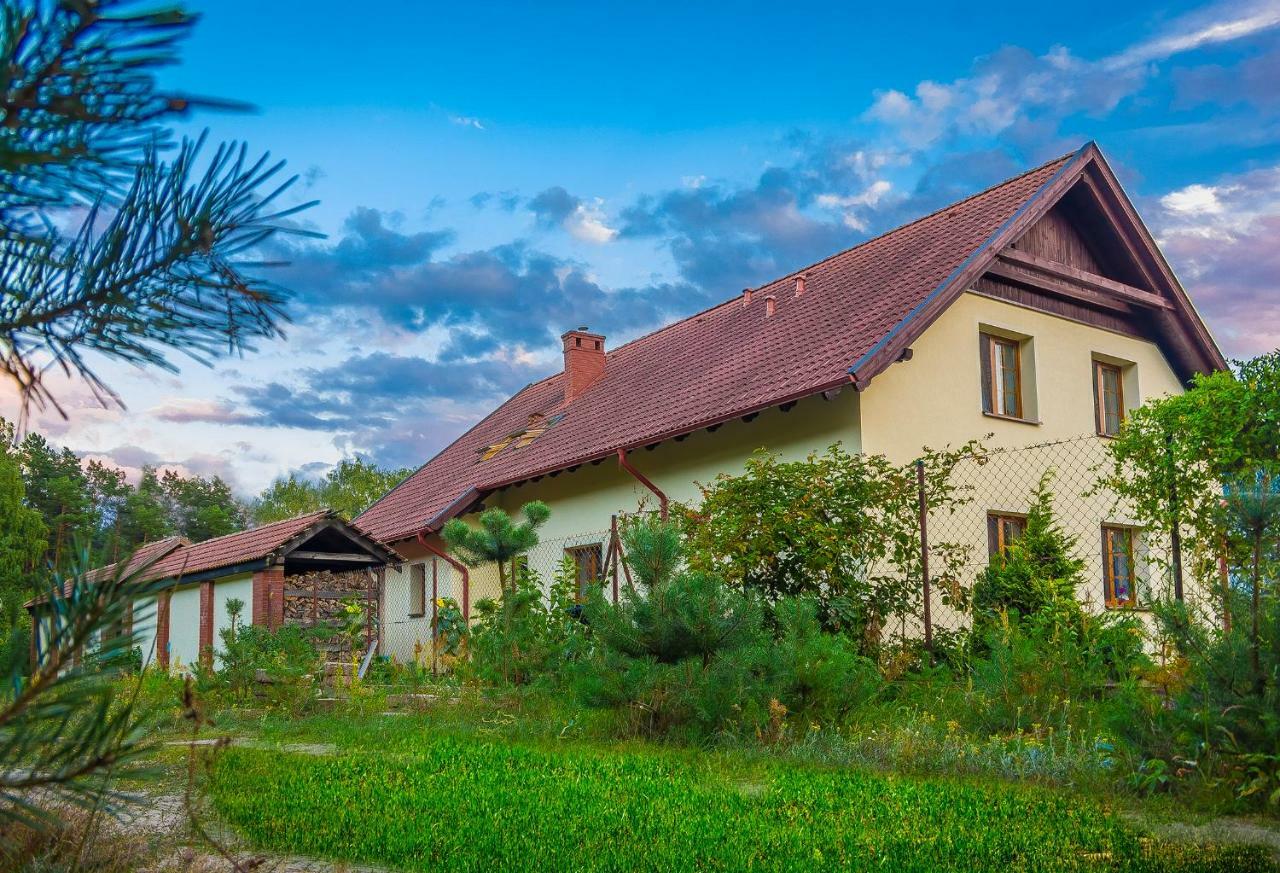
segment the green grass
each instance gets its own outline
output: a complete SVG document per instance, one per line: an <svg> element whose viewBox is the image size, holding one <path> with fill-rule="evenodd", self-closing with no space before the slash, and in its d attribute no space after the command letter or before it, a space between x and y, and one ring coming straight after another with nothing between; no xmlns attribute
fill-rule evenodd
<svg viewBox="0 0 1280 873"><path fill-rule="evenodd" d="M1145 838L1102 805L1038 788L986 782L908 778L763 761L726 766L726 758L643 749L533 746L503 739L439 736L404 729L397 743L352 743L331 757L231 747L219 758L208 787L218 812L260 848L420 870L765 870L832 869L920 871L965 870L1249 871L1274 869L1264 851L1244 848L1184 847Z"/></svg>

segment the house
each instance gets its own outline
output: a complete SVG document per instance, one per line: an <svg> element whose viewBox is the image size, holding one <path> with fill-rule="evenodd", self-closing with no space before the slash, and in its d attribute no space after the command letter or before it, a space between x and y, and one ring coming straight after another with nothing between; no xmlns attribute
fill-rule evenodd
<svg viewBox="0 0 1280 873"><path fill-rule="evenodd" d="M583 580L599 583L613 514L699 498L698 483L741 470L749 455L762 448L796 459L840 441L846 448L909 462L925 445L939 447L987 436L989 446L1015 447L1081 438L1097 447L1146 399L1181 391L1194 375L1226 367L1223 357L1095 143L1077 151L610 351L603 336L581 327L563 334L564 370L519 391L356 519L360 528L409 559L387 575L384 594L386 650L405 657L428 634L435 593L468 604L497 592L492 574L466 570L446 556L438 533L445 522L493 505L514 511L531 499L545 500L553 511L531 563L545 568L562 553L573 557ZM1019 515L1043 468L977 492L969 523L974 544L1016 535ZM1069 493L1058 496L1076 522L1082 548L1136 549L1142 534L1116 510ZM1131 579L1109 579L1106 600L1130 602Z"/></svg>
<svg viewBox="0 0 1280 873"><path fill-rule="evenodd" d="M287 600L308 595L286 587L290 580L320 570L363 571L352 596L365 596L376 607L381 572L387 564L399 562L401 558L328 510L322 510L197 543L173 536L139 547L123 568L113 564L90 572L88 582L131 574L137 583L161 583L159 595L133 604L143 661L167 669L190 668L203 657L212 657L221 632L231 623L225 604L232 599L238 599L248 607L241 621L274 629L284 625ZM48 628L45 597L27 603L33 622L33 659L39 657Z"/></svg>

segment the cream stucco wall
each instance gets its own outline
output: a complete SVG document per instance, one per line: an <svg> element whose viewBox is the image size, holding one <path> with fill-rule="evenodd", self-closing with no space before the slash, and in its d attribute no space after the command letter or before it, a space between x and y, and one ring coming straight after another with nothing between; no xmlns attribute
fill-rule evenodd
<svg viewBox="0 0 1280 873"><path fill-rule="evenodd" d="M913 345L913 360L893 365L874 379L861 396L863 450L906 462L917 455L922 445L956 444L991 433L990 446L1021 446L1089 434L1095 432L1092 362L1095 355L1134 364L1125 381L1125 404L1131 409L1152 398L1181 392L1182 386L1158 347L1152 343L972 293L962 295ZM1033 381L1037 423L1030 424L983 415L978 335L984 327L1032 338L1023 350L1023 381Z"/></svg>
<svg viewBox="0 0 1280 873"><path fill-rule="evenodd" d="M1106 439L1095 435L1093 365L1095 358L1124 364L1124 403L1130 410L1153 398L1181 392L1180 382L1156 344L969 292L961 297L913 344L913 360L896 364L876 377L862 394L863 448L903 463L917 456L923 444L937 449L980 437L988 447L1015 450L992 455L988 464L964 464L957 476L970 490L971 503L952 516L930 515L931 541L953 541L970 549L960 580L969 585L987 562L987 512L1025 513L1038 478L1052 468L1056 514L1065 530L1078 538L1077 555L1086 562L1086 579L1078 594L1085 603L1102 606L1101 524L1132 525L1132 519L1109 493L1089 494L1095 478L1093 469L1107 460ZM1025 394L1034 393L1034 424L983 415L978 333L983 330L1029 338L1021 350ZM1165 546L1135 534L1139 591L1149 595L1168 584L1161 573L1146 557ZM943 621L956 620L935 603Z"/></svg>
<svg viewBox="0 0 1280 873"><path fill-rule="evenodd" d="M169 649L170 655L169 662L171 670L189 670L198 662L199 648L199 613L200 587L198 583L175 589L171 592L170 607Z"/></svg>
<svg viewBox="0 0 1280 873"><path fill-rule="evenodd" d="M170 604L170 669L188 670L199 661L199 621L200 583L195 583L173 589ZM252 574L242 574L214 580L214 593L213 642L216 653L221 647L221 631L231 624L226 609L226 601L236 597L245 603L240 622L249 622L252 596Z"/></svg>

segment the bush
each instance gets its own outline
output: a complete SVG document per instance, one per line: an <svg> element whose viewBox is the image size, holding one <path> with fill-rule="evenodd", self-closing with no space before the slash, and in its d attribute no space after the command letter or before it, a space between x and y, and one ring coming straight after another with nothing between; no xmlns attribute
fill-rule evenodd
<svg viewBox="0 0 1280 873"><path fill-rule="evenodd" d="M220 632L222 648L217 654L215 670L197 669L198 687L201 692L225 692L233 703L243 703L251 697L260 697L270 705L295 708L311 695L313 680L320 673L320 658L307 631L300 627L288 625L274 631L261 626L241 625L237 619L244 603L232 599L226 604L233 621ZM259 683L259 672L265 681Z"/></svg>
<svg viewBox="0 0 1280 873"><path fill-rule="evenodd" d="M845 635L824 632L818 617L819 605L813 598L790 598L780 601L775 611L779 634L766 661L770 666L770 689L774 698L783 704L789 712L809 722L835 723L877 695L884 685L876 664L859 653L857 643Z"/></svg>
<svg viewBox="0 0 1280 873"><path fill-rule="evenodd" d="M594 646L576 672L575 690L586 705L613 707L625 711L630 731L656 736L681 727L701 736L736 722L757 723L767 707L764 661L767 637L762 609L757 598L732 589L712 575L680 568L681 534L673 524L638 518L625 526L622 537L635 582L625 588L620 604L609 604L600 592L593 592L584 607Z"/></svg>
<svg viewBox="0 0 1280 873"><path fill-rule="evenodd" d="M1050 475L1046 473L1035 490L1022 536L1007 546L1003 553L994 555L988 567L979 574L973 589L973 606L977 619L988 622L1001 611L1012 611L1024 616L1031 616L1051 608L1063 618L1075 621L1079 612L1076 590L1082 580L1083 561L1073 556L1077 541L1063 532L1054 518L1052 493L1048 489Z"/></svg>
<svg viewBox="0 0 1280 873"><path fill-rule="evenodd" d="M1156 604L1155 613L1161 629L1175 653L1182 670L1173 691L1175 706L1168 713L1168 746L1150 746L1148 752L1174 775L1192 776L1212 787L1219 785L1230 790L1241 804L1280 808L1280 598L1273 596L1261 599L1256 649L1250 624L1225 630L1200 616L1187 604L1175 602ZM1266 680L1260 685L1255 681L1259 669Z"/></svg>
<svg viewBox="0 0 1280 873"><path fill-rule="evenodd" d="M463 673L486 683L519 686L540 682L557 685L566 665L578 656L584 644L584 628L573 611L576 571L573 560L566 556L557 570L548 598L544 600L540 579L526 568L516 565L510 587L499 600L485 599L477 602L478 621L471 631L468 642L470 660L461 667Z"/></svg>

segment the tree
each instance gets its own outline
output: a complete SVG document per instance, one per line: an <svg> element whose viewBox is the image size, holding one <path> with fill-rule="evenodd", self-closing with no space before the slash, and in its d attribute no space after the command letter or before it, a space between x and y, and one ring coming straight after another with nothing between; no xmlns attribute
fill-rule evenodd
<svg viewBox="0 0 1280 873"><path fill-rule="evenodd" d="M244 528L245 513L228 484L217 476L208 479L198 476L184 477L175 471L166 470L160 483L167 502L170 529L196 542L236 532Z"/></svg>
<svg viewBox="0 0 1280 873"><path fill-rule="evenodd" d="M45 561L56 566L69 554L75 542L89 542L95 521L89 484L79 458L68 449L55 447L39 434L29 432L16 450L22 468L27 504L41 514L49 528Z"/></svg>
<svg viewBox="0 0 1280 873"><path fill-rule="evenodd" d="M480 514L478 527L473 527L460 519L451 519L441 531L446 543L467 565L474 567L492 562L497 564L501 590L505 596L508 589L508 571L514 581L516 569L512 562L515 557L535 547L538 543L537 530L550 516L550 508L542 501L531 501L523 506L521 511L527 520L517 525L506 511L494 506Z"/></svg>
<svg viewBox="0 0 1280 873"><path fill-rule="evenodd" d="M259 524L280 520L324 508L332 509L348 520L353 519L412 473L411 469L383 469L359 457L343 459L328 472L323 480L317 481L300 477L296 474L275 480L261 495L253 506L253 516Z"/></svg>
<svg viewBox="0 0 1280 873"><path fill-rule="evenodd" d="M921 599L917 472L915 463L899 466L880 455L849 453L836 443L823 454L812 453L802 461L783 461L777 454L759 453L748 460L742 475L722 475L702 489L702 503L696 508L682 507L691 568L723 577L728 584L760 593L768 605L788 596L811 595L819 599L824 625L863 636L868 650L877 647L887 617L917 608ZM930 507L936 512L953 510L968 498L952 482L951 472L961 459L979 454L976 442L952 451L927 451L923 457ZM947 558L933 568L939 579L950 575L946 562L959 554L954 545L934 543L935 559Z"/></svg>
<svg viewBox="0 0 1280 873"><path fill-rule="evenodd" d="M255 339L279 336L285 293L254 272L264 264L245 257L275 234L300 232L284 219L311 204L279 209L274 204L295 180L275 183L283 165L249 157L246 147L228 143L203 156L203 137L174 148L164 121L213 102L158 89L153 71L176 60L178 47L197 19L178 8L136 12L130 0L5 4L0 15L0 249L0 370L14 382L25 402L61 408L43 379L50 366L83 379L103 403L117 399L92 369L84 353L91 350L108 359L173 369L167 353L179 350L197 360L248 347ZM70 216L80 219L79 230L65 237L58 229Z"/></svg>
<svg viewBox="0 0 1280 873"><path fill-rule="evenodd" d="M1070 610L1079 610L1075 592L1082 579L1084 561L1073 555L1078 541L1061 530L1054 516L1052 494L1049 489L1050 474L1046 474L1035 488L1022 535L994 557L976 580L972 596L974 610L980 617L990 618L1000 611L1015 611L1023 616L1031 616L1051 607L1064 607Z"/></svg>
<svg viewBox="0 0 1280 873"><path fill-rule="evenodd" d="M22 616L22 604L29 594L32 579L47 546L47 530L39 513L26 505L24 488L20 468L8 443L0 443L0 669L7 672L20 665L18 661L26 656L25 644L11 645L11 641L26 642L26 634L17 633Z"/></svg>
<svg viewBox="0 0 1280 873"><path fill-rule="evenodd" d="M1280 357L1280 351L1235 364L1236 373L1220 372L1197 376L1191 388L1183 394L1148 402L1128 417L1118 438L1110 442L1111 464L1101 482L1130 505L1137 519L1149 530L1168 536L1185 536L1188 550L1195 558L1192 569L1205 580L1218 576L1218 558L1236 569L1250 591L1250 626L1258 629L1269 579L1274 579L1274 570L1264 558L1275 554L1280 540L1280 512L1274 511L1273 485L1280 477ZM1222 611L1229 621L1232 590L1222 590ZM1255 665L1263 642L1255 632L1250 642Z"/></svg>
<svg viewBox="0 0 1280 873"><path fill-rule="evenodd" d="M117 399L89 365L88 352L116 361L174 369L169 355L178 351L200 361L279 335L286 293L257 274L266 265L253 254L275 234L300 232L285 220L310 203L283 209L274 206L294 180L275 183L283 164L250 159L245 146L222 145L203 155L204 137L174 146L164 122L205 102L158 88L154 71L176 60L178 46L196 20L178 8L137 11L128 0L21 0L0 5L0 372L19 389L25 413L32 404L63 410L43 378L50 369L83 379L103 404ZM132 602L156 592L136 574L90 579L88 549L69 547L73 537L95 528L88 486L78 460L24 442L21 463L28 504L52 519L50 551L67 575L55 573L48 586L43 658L29 683L13 682L13 695L0 704L0 820L40 817L31 798L57 794L97 810L116 797L109 784L144 748L150 735L135 696L119 693L112 671L137 642L135 633L103 633L123 624ZM97 656L76 664L72 654L96 644Z"/></svg>

